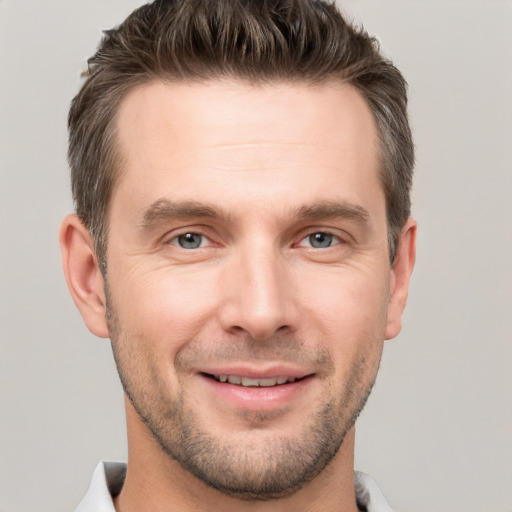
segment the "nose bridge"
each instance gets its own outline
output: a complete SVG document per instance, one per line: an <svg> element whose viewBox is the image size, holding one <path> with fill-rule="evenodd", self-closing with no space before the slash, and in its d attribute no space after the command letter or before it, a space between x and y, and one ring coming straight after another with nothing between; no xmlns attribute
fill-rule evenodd
<svg viewBox="0 0 512 512"><path fill-rule="evenodd" d="M224 328L228 330L246 331L252 338L262 340L271 337L276 331L285 329L294 330L296 319L293 297L293 288L286 260L274 244L264 240L254 240L239 251L236 257L235 269L230 276L230 290L228 302L226 306L224 320Z"/></svg>

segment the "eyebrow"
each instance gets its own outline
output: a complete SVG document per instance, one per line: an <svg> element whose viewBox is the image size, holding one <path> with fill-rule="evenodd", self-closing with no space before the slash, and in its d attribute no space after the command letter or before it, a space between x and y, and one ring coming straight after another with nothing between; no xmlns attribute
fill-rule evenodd
<svg viewBox="0 0 512 512"><path fill-rule="evenodd" d="M221 220L225 220L227 216L223 214L213 207L193 201L177 202L162 198L151 204L144 212L140 224L141 230L150 230L156 225L162 222L174 219L193 218L205 218Z"/></svg>
<svg viewBox="0 0 512 512"><path fill-rule="evenodd" d="M346 219L361 225L368 225L370 220L370 215L368 211L361 206L352 204L344 201L331 201L324 201L320 203L316 203L309 206L307 205L300 207L297 212L297 217L301 220L318 220L330 218L337 218Z"/></svg>
<svg viewBox="0 0 512 512"><path fill-rule="evenodd" d="M144 211L140 225L142 231L148 231L160 223L175 219L194 218L203 218L223 221L227 221L231 215L206 204L192 201L178 202L162 198L154 202ZM370 220L369 212L361 206L342 201L329 200L302 206L292 211L292 216L301 221L307 221L334 218L346 219L360 225L367 226Z"/></svg>

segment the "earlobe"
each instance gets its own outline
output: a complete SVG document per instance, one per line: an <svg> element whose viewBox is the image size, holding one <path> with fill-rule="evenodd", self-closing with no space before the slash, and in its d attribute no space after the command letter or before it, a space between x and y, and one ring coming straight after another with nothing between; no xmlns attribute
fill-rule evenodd
<svg viewBox="0 0 512 512"><path fill-rule="evenodd" d="M392 266L390 284L390 297L388 305L388 312L385 339L391 339L397 336L401 329L401 322L402 316L406 303L408 294L410 279L413 269L415 261L416 249L416 231L417 225L415 219L409 218L402 230L398 243L396 256Z"/></svg>
<svg viewBox="0 0 512 512"><path fill-rule="evenodd" d="M109 337L106 319L106 304L103 278L95 252L93 240L87 229L76 215L72 214L65 217L61 226L59 238L61 248L63 268L67 284L72 297L88 329L97 336L105 338Z"/></svg>

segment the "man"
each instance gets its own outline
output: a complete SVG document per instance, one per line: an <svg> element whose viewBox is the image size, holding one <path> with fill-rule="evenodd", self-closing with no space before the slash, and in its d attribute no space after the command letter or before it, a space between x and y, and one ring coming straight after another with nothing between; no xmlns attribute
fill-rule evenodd
<svg viewBox="0 0 512 512"><path fill-rule="evenodd" d="M74 300L92 334L110 339L125 394L128 438L128 464L100 463L78 511L115 510L123 512L176 510L269 511L391 511L371 479L353 471L354 424L370 393L378 368L384 340L398 335L415 254L415 222L409 217L413 148L407 119L405 81L366 34L348 26L334 6L319 0L156 1L137 10L117 29L107 32L90 64L85 83L72 104L69 118L72 185L77 213L64 219L60 234L65 275Z"/></svg>

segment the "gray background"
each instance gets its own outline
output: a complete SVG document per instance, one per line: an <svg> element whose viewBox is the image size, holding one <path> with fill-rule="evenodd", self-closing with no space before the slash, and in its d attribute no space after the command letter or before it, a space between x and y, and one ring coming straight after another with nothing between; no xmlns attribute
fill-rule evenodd
<svg viewBox="0 0 512 512"><path fill-rule="evenodd" d="M373 475L398 512L469 512L512 511L512 179L512 46L511 42L512 4L510 0L351 0L343 3L344 9L380 39L383 48L407 76L411 91L411 111L418 155L413 211L419 222L419 252L403 331L397 340L388 342L375 392L359 423L355 466ZM61 271L57 235L60 220L71 208L66 160L66 113L70 99L79 88L79 74L100 37L100 30L117 24L140 2L132 0L0 1L0 341L0 512L61 512L72 510L87 488L91 472L99 459L124 459L126 451L122 397L107 341L94 338L85 328L68 295Z"/></svg>

